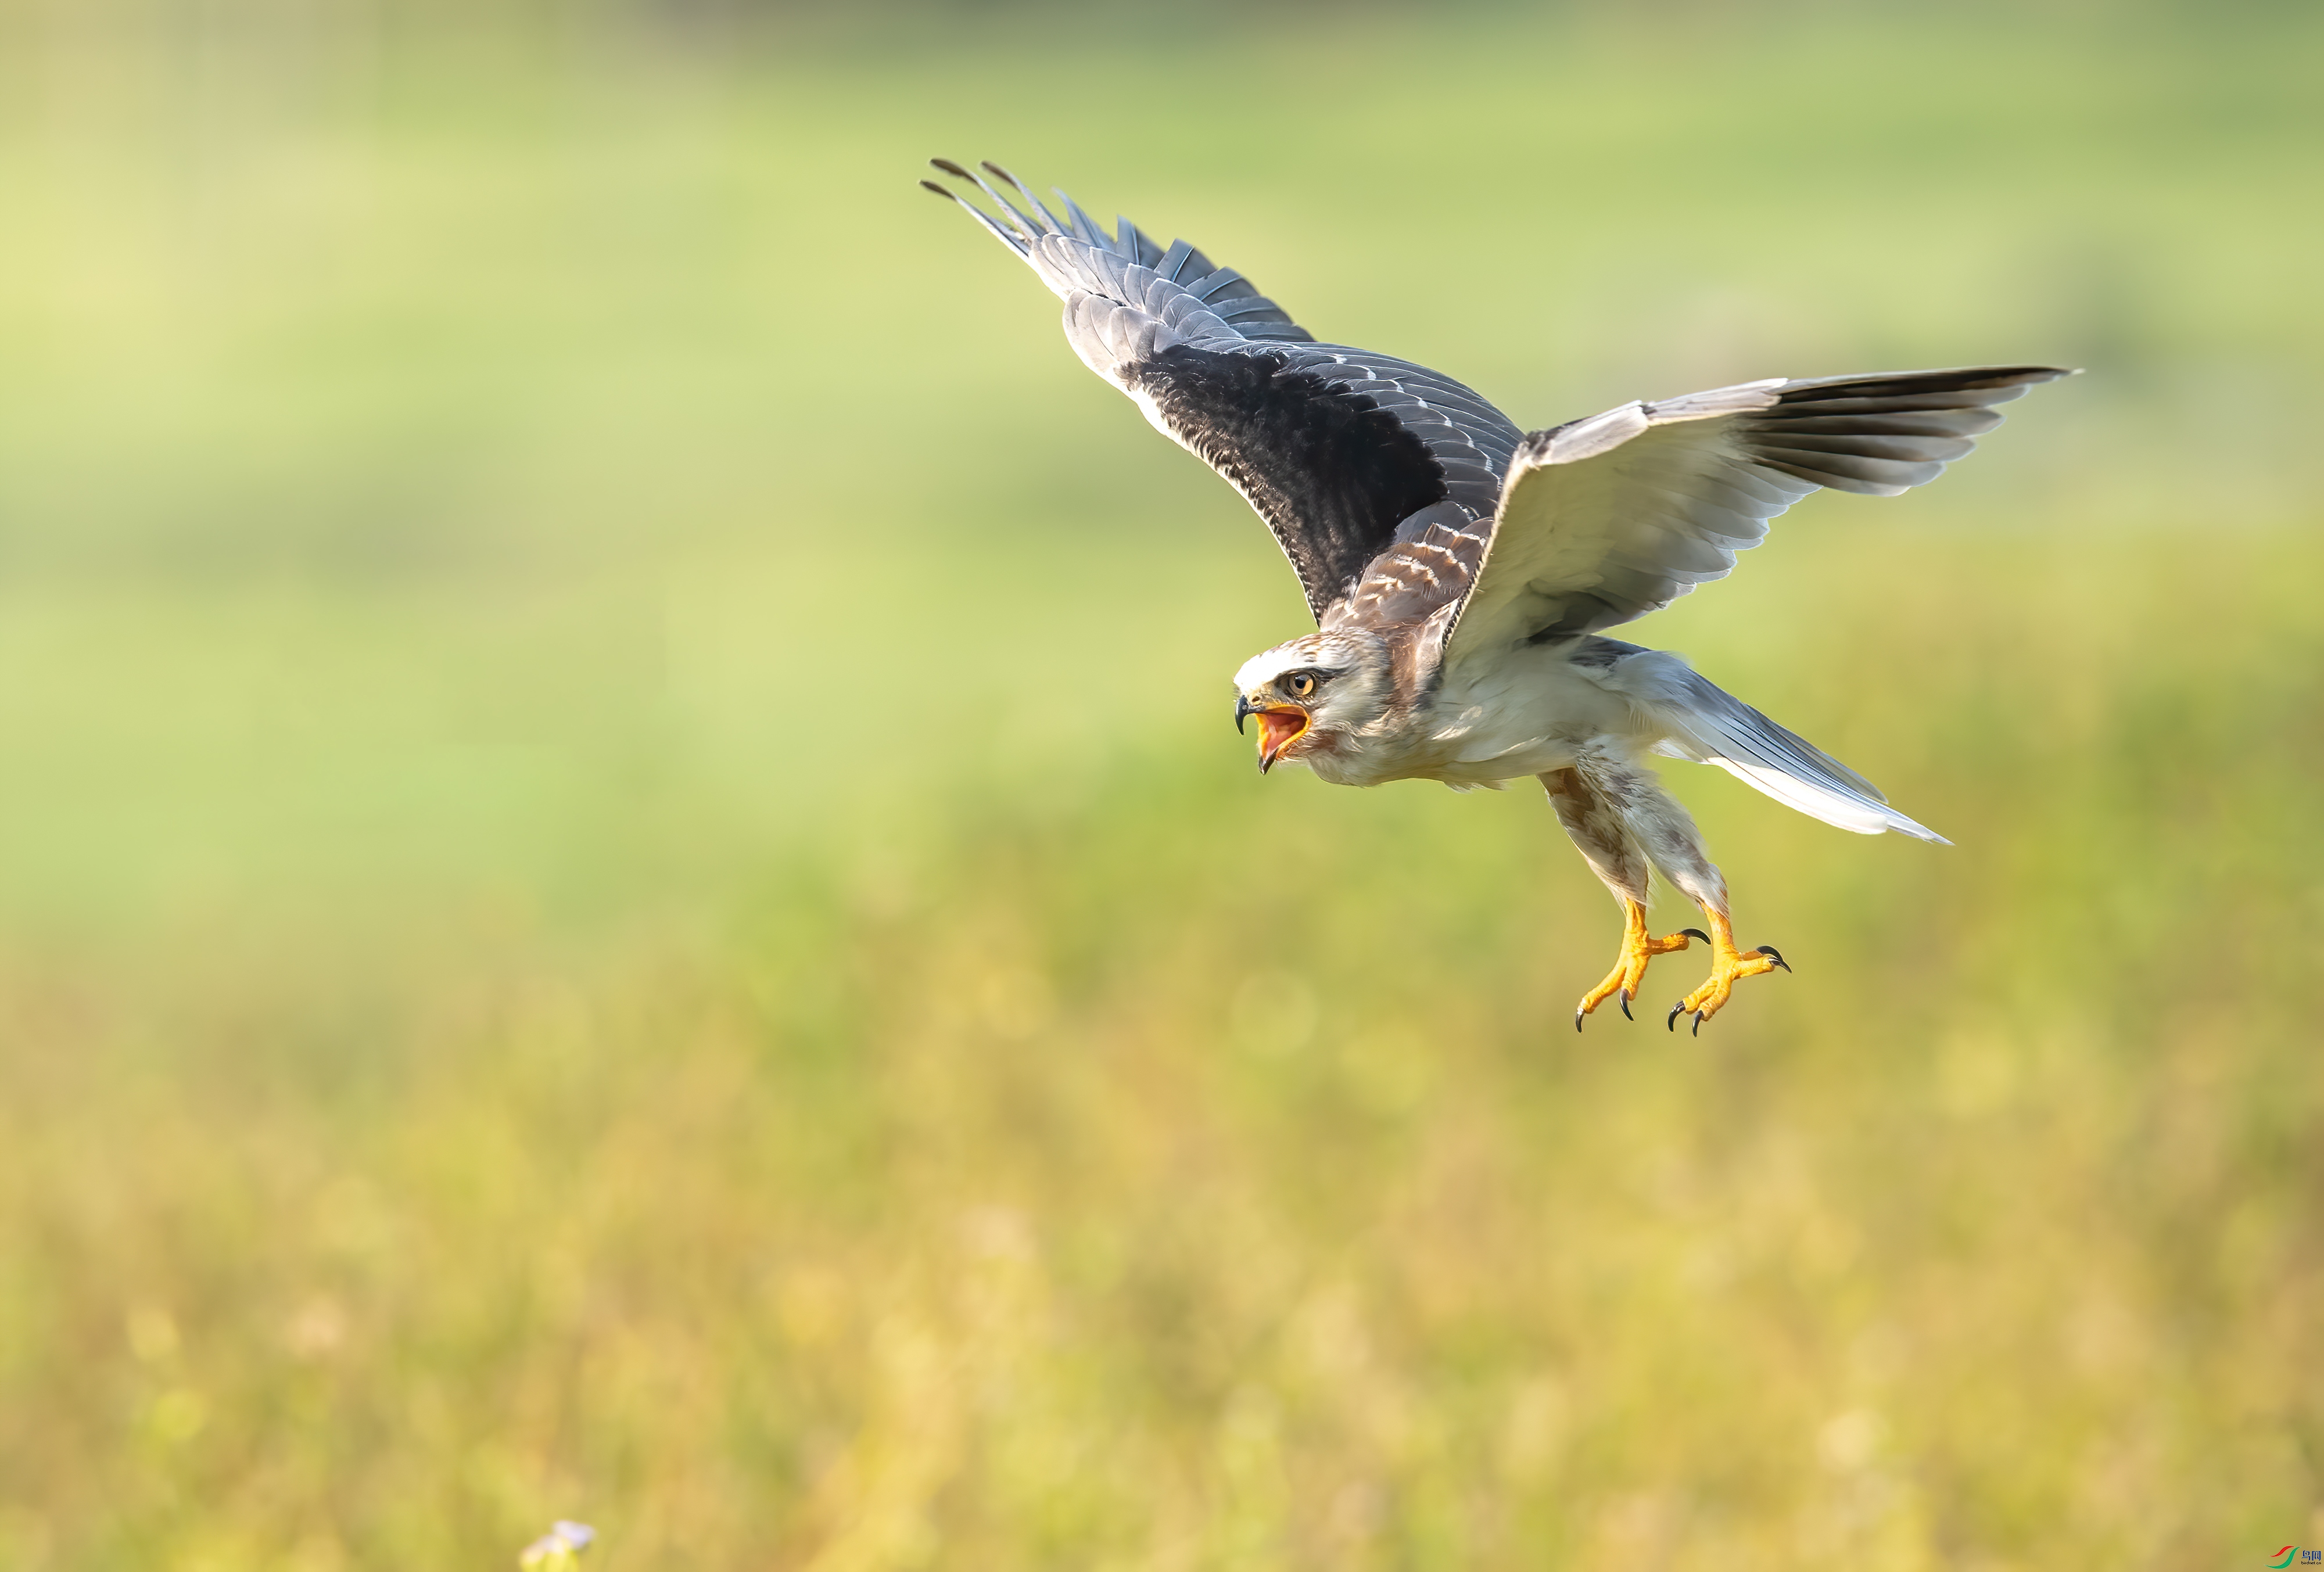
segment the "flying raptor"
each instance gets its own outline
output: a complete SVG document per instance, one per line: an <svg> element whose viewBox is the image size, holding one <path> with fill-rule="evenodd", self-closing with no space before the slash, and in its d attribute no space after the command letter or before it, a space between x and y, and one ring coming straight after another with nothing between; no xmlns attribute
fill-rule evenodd
<svg viewBox="0 0 2324 1572"><path fill-rule="evenodd" d="M1062 218L999 165L982 164L1023 206L963 165L936 159L938 170L983 190L993 214L932 179L923 186L962 205L1063 299L1065 337L1085 364L1133 398L1153 425L1226 477L1263 519L1296 569L1318 630L1253 656L1235 675L1237 725L1257 721L1259 768L1296 761L1334 784L1366 786L1414 777L1468 787L1536 777L1581 853L1623 908L1625 931L1615 968L1579 1001L1574 1025L1616 997L1628 1016L1652 956L1707 944L1711 974L1669 1011L1700 1025L1724 1007L1737 981L1788 965L1772 946L1741 952L1733 939L1727 888L1692 819L1645 762L1653 754L1717 765L1784 804L1847 831L1943 839L1894 808L1867 779L1693 671L1682 657L1602 636L1728 572L1778 514L1818 487L1888 496L1932 480L2002 418L1994 408L2068 372L2046 366L1995 366L1804 380L1770 379L1615 409L1528 435L1475 391L1430 369L1314 338L1234 269L1218 267L1182 240L1160 247L1125 217L1110 234L1061 191ZM1646 923L1650 866L1699 906L1707 926L1653 937Z"/></svg>

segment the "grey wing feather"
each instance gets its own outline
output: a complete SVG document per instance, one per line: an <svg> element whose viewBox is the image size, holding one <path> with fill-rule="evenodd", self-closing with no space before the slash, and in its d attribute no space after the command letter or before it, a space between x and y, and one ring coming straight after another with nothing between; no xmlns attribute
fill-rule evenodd
<svg viewBox="0 0 2324 1572"><path fill-rule="evenodd" d="M1154 425L1217 469L1252 503L1291 559L1318 621L1417 621L1449 611L1469 592L1502 484L1523 434L1473 391L1425 368L1341 345L1322 345L1236 270L1218 267L1183 240L1162 248L1125 218L1109 237L1067 197L1062 221L999 165L982 167L1019 198L1017 203L965 166L939 159L936 168L979 188L999 210L991 215L934 180L922 185L961 204L1063 299L1065 336L1084 363L1134 398Z"/></svg>
<svg viewBox="0 0 2324 1572"><path fill-rule="evenodd" d="M923 187L957 203L1033 269L1045 284L1070 302L1076 293L1097 297L1143 317L1158 317L1173 301L1189 302L1196 310L1181 308L1172 331L1181 338L1191 333L1245 339L1312 343L1312 336L1238 273L1217 268L1199 251L1182 240L1164 249L1124 216L1114 237L1108 237L1066 197L1067 219L1062 223L1022 182L989 161L982 168L1012 188L1023 204L1012 203L985 178L951 160L936 159L933 166L979 188L999 210L998 219L943 185L923 179ZM1116 339L1087 344L1076 338L1074 346L1087 363L1107 375L1111 357L1126 346Z"/></svg>
<svg viewBox="0 0 2324 1572"><path fill-rule="evenodd" d="M2057 367L2015 366L1753 382L1652 403L1636 402L1526 437L1508 475L1481 566L1445 643L1447 659L1484 658L1512 645L1579 635L1629 621L1732 570L1736 554L1761 541L1771 519L1819 486L1888 496L1933 479L2002 418L1993 406L2018 398L2031 386L2070 373Z"/></svg>

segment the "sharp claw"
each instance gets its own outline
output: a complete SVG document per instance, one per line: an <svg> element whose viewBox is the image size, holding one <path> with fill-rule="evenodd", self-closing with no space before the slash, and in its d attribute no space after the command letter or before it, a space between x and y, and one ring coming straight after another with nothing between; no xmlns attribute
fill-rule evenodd
<svg viewBox="0 0 2324 1572"><path fill-rule="evenodd" d="M1676 1017L1681 1014L1684 1007L1683 1000L1673 1006L1666 1019L1666 1029L1674 1033Z"/></svg>
<svg viewBox="0 0 2324 1572"><path fill-rule="evenodd" d="M1757 947L1757 952L1769 957L1775 965L1788 972L1792 970L1779 951L1772 946L1764 945Z"/></svg>
<svg viewBox="0 0 2324 1572"><path fill-rule="evenodd" d="M1704 943L1708 944L1711 942L1710 936L1699 929L1689 927L1678 931L1682 935L1690 936Z"/></svg>
<svg viewBox="0 0 2324 1572"><path fill-rule="evenodd" d="M1630 1007L1630 997L1628 990L1623 990L1618 996L1622 1011L1627 1019L1635 1021L1636 1017L1632 1013Z"/></svg>
<svg viewBox="0 0 2324 1572"><path fill-rule="evenodd" d="M1583 1029L1583 1023L1585 1011L1578 1007L1575 1013L1574 1019L1575 1029L1579 1034Z"/></svg>
<svg viewBox="0 0 2324 1572"><path fill-rule="evenodd" d="M1699 1010L1693 1013L1693 1024L1691 1035L1699 1036L1701 1025L1704 1022L1705 1017L1702 1012Z"/></svg>

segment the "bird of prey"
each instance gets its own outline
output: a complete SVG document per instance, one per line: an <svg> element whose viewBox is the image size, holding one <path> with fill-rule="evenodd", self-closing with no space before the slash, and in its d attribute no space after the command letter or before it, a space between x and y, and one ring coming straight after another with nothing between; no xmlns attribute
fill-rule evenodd
<svg viewBox="0 0 2324 1572"><path fill-rule="evenodd" d="M1738 950L1726 887L1691 817L1645 762L1654 754L1718 766L1785 804L1848 831L1943 839L1889 805L1869 781L1694 671L1682 657L1602 635L1731 570L1775 516L1818 487L1888 496L1932 480L2002 418L1994 408L2067 371L2025 364L1753 382L1620 407L1528 434L1471 389L1425 367L1316 339L1246 279L1179 240L1163 248L1125 218L1109 234L1060 190L1061 217L999 165L982 164L1023 206L963 165L936 159L937 170L982 190L991 213L934 179L923 186L960 204L1063 299L1066 340L1086 365L1134 399L1151 424L1222 473L1264 519L1296 570L1318 629L1253 656L1235 675L1237 726L1256 720L1260 770L1293 761L1339 785L1432 778L1461 789L1536 777L1582 854L1623 909L1625 929L1616 965L1578 1004L1575 1026L1612 997L1628 1016L1652 956L1707 945L1711 972L1665 1016L1692 1016L1694 1031L1725 1007L1738 980L1788 967L1775 947ZM1702 908L1704 924L1655 937L1646 924L1650 867Z"/></svg>

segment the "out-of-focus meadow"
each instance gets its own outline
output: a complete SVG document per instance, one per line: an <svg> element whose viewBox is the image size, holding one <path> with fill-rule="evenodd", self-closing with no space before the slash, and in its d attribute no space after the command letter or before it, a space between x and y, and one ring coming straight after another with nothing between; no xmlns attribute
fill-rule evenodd
<svg viewBox="0 0 2324 1572"><path fill-rule="evenodd" d="M2311 7L2043 5L916 11L816 23L750 9L17 4L0 28L0 1567L220 1571L503 1566L555 1516L590 1521L611 1567L2225 1567L2324 1537L2324 1077L2318 1057L2324 759L2320 15ZM1226 676L1304 621L1295 585L1239 500L1073 361L1038 285L913 182L927 154L996 158L1242 268L1320 333L1442 366L1534 424L1739 378L1999 360L2082 363L1928 492L1803 505L1731 579L1637 627L1864 770L1955 847L1840 834L1702 769L1671 766L1736 887L1741 934L1792 959L1694 1039L1659 1028L1701 957L1658 961L1639 1024L1569 1015L1612 957L1618 921L1534 793L1351 792L1252 770Z"/></svg>

